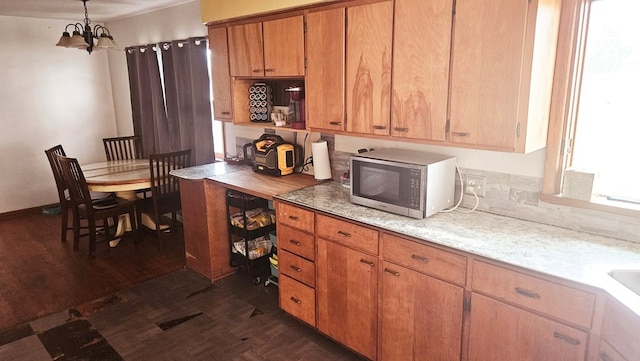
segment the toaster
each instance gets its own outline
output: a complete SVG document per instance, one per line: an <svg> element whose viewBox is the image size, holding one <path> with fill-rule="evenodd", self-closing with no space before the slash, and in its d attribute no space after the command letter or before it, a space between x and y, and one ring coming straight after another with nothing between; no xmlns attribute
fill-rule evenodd
<svg viewBox="0 0 640 361"><path fill-rule="evenodd" d="M302 147L285 141L282 137L274 134L263 134L261 137L250 143L245 144L243 148L244 155L244 159L252 164L253 171L274 176L280 176L292 174L295 168L302 166L304 157ZM247 153L251 149L251 156Z"/></svg>

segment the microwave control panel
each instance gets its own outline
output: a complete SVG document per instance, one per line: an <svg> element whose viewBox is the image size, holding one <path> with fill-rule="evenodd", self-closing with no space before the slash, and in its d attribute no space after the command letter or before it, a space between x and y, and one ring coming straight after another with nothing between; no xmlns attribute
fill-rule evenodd
<svg viewBox="0 0 640 361"><path fill-rule="evenodd" d="M416 209L420 209L421 203L421 178L422 172L418 169L412 169L410 172L410 179L409 202L409 207Z"/></svg>

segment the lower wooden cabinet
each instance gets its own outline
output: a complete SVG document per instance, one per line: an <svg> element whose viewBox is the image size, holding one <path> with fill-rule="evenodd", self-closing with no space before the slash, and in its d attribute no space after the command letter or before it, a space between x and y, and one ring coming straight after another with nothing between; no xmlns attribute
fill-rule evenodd
<svg viewBox="0 0 640 361"><path fill-rule="evenodd" d="M599 357L604 361L617 361L618 359L631 361L634 360L640 360L640 342L638 342L638 332L640 329L640 317L616 300L609 297L605 306L604 316L601 333L602 338L612 348L608 350L601 345ZM605 358L609 355L609 359ZM614 350L617 350L618 355Z"/></svg>
<svg viewBox="0 0 640 361"><path fill-rule="evenodd" d="M501 302L477 293L473 293L471 299L469 349L469 361L504 360L533 361L585 361L587 341L588 336L586 332L555 322L522 309Z"/></svg>
<svg viewBox="0 0 640 361"><path fill-rule="evenodd" d="M280 307L286 312L294 316L312 326L315 326L316 313L315 296L315 291L314 289L283 274L279 274L279 291Z"/></svg>
<svg viewBox="0 0 640 361"><path fill-rule="evenodd" d="M602 339L599 346L598 361L629 361L616 351L606 340Z"/></svg>
<svg viewBox="0 0 640 361"><path fill-rule="evenodd" d="M377 296L378 258L329 241L319 237L317 241L316 274L317 309L317 327L321 332L366 357L372 359L376 359L377 333Z"/></svg>
<svg viewBox="0 0 640 361"><path fill-rule="evenodd" d="M388 262L384 262L380 290L381 294L380 315L380 354L378 359L386 361L407 360L460 360L462 340L463 296L463 288Z"/></svg>

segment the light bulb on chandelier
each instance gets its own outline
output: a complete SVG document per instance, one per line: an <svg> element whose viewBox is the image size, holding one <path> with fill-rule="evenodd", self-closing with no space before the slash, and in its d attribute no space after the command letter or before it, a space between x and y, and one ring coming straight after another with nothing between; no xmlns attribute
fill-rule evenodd
<svg viewBox="0 0 640 361"><path fill-rule="evenodd" d="M79 0L83 2L85 13L84 24L80 23L68 24L56 46L59 46L69 48L86 49L90 53L95 49L114 49L118 47L107 28L101 25L95 25L92 30L91 25L91 20L89 19L86 2L90 0ZM70 36L69 27L73 27L73 30Z"/></svg>

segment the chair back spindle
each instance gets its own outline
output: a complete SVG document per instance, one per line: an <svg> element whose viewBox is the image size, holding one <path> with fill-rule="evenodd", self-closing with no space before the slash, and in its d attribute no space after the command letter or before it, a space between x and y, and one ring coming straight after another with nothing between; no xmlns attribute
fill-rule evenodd
<svg viewBox="0 0 640 361"><path fill-rule="evenodd" d="M142 158L140 140L138 136L124 136L126 137L103 138L103 143L106 157L108 161L119 160L140 159Z"/></svg>

